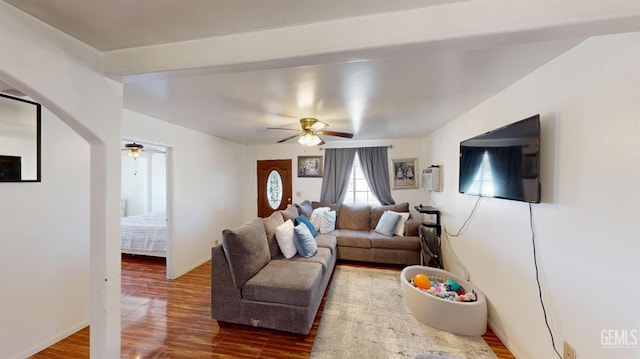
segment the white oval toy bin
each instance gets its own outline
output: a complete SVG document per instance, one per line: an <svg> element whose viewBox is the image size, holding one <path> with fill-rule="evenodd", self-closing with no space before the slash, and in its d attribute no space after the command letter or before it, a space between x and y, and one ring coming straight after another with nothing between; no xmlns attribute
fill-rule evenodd
<svg viewBox="0 0 640 359"><path fill-rule="evenodd" d="M436 268L415 265L404 268L401 273L401 287L405 304L413 315L423 323L434 328L462 335L477 336L485 334L487 322L487 307L485 295L476 287L469 282L449 272ZM477 300L470 302L452 301L435 296L413 286L410 281L419 273L424 274L431 278L453 279L465 289L467 293L475 292Z"/></svg>

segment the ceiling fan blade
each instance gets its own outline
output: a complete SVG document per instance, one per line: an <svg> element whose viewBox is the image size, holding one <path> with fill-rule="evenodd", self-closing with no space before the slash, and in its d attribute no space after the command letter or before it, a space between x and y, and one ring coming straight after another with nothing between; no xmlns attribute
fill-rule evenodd
<svg viewBox="0 0 640 359"><path fill-rule="evenodd" d="M325 142L319 135L318 138L322 141L317 145L324 145L325 143Z"/></svg>
<svg viewBox="0 0 640 359"><path fill-rule="evenodd" d="M353 138L353 134L351 133L340 132L332 131L319 131L315 133L319 134L333 136L348 138Z"/></svg>
<svg viewBox="0 0 640 359"><path fill-rule="evenodd" d="M290 140L299 136L299 134L298 134L291 136L278 141L276 142L278 143L282 143L286 141Z"/></svg>
<svg viewBox="0 0 640 359"><path fill-rule="evenodd" d="M274 130L282 130L297 131L301 131L298 129L285 128L277 127L269 127L265 129Z"/></svg>
<svg viewBox="0 0 640 359"><path fill-rule="evenodd" d="M144 152L160 154L165 154L166 152L162 150L157 149L153 149L147 148L142 151Z"/></svg>

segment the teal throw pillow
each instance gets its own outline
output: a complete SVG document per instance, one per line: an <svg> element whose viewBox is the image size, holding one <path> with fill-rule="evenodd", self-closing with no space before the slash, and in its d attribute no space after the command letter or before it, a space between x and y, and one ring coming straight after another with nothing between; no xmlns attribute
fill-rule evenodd
<svg viewBox="0 0 640 359"><path fill-rule="evenodd" d="M393 236L397 222L403 217L401 215L390 211L385 211L381 217L377 225L376 224L375 232L379 233L385 236L389 237Z"/></svg>
<svg viewBox="0 0 640 359"><path fill-rule="evenodd" d="M297 250L300 255L306 258L313 257L317 252L317 243L312 235L308 226L303 223L301 223L294 227L295 239L294 243Z"/></svg>
<svg viewBox="0 0 640 359"><path fill-rule="evenodd" d="M295 222L296 225L303 223L308 227L311 234L314 239L317 235L317 232L315 228L308 218L304 215L299 215L301 216L296 217Z"/></svg>

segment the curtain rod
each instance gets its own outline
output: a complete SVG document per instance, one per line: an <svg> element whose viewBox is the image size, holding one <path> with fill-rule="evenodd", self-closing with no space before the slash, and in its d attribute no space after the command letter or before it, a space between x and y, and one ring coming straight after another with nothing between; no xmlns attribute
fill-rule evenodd
<svg viewBox="0 0 640 359"><path fill-rule="evenodd" d="M352 148L359 148L378 147L386 147L390 149L394 148L393 147L393 145L388 145L386 146L367 146L341 147L332 147L328 148L322 147L318 147L319 150L322 151L326 149L333 149Z"/></svg>

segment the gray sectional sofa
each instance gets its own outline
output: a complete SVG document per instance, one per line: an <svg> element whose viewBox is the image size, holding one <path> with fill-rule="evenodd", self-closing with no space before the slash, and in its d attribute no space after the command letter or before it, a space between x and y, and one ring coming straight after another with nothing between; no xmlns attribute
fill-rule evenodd
<svg viewBox="0 0 640 359"><path fill-rule="evenodd" d="M281 212L277 212L266 219L257 218L240 227L223 231L223 243L212 248L211 298L212 318L222 321L281 330L306 335L310 330L323 296L335 267L336 259L336 244L335 237L328 235L318 235L316 239L318 246L317 254L310 258L305 258L298 255L290 259L284 259L275 241L275 228L284 222Z"/></svg>
<svg viewBox="0 0 640 359"><path fill-rule="evenodd" d="M289 206L285 211L278 211L266 218L257 218L239 227L223 231L222 244L212 248L211 288L211 302L212 318L222 322L228 322L268 328L302 334L308 334L338 259L398 264L420 264L420 240L417 236L418 223L410 218L406 223L404 236L385 237L374 231L381 216L387 209L400 212L409 212L408 204L380 207L337 205L329 205L336 213L336 229L328 233L321 233L315 238L318 248L317 253L308 259L297 254L286 260L280 251L275 234L276 228L289 219L294 219L301 214L309 217L314 209L323 205L306 201L297 206Z"/></svg>
<svg viewBox="0 0 640 359"><path fill-rule="evenodd" d="M411 217L406 221L404 235L388 237L374 231L381 217L386 210L410 213L408 202L393 205L381 206L371 206L336 204L328 204L312 201L309 205L304 202L298 205L298 210L306 215L310 210L321 207L328 207L336 211L336 230L328 234L336 236L338 259L391 264L400 264L405 265L420 264L421 241L418 233L420 222Z"/></svg>

